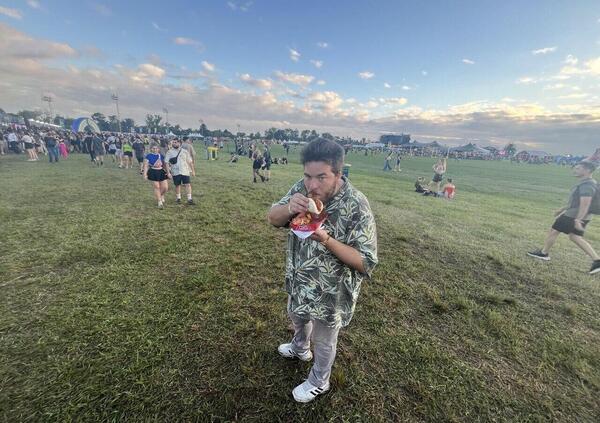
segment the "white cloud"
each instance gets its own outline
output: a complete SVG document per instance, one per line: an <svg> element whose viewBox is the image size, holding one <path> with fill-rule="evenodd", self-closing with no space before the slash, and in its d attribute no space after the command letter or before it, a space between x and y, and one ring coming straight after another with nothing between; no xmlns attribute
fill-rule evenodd
<svg viewBox="0 0 600 423"><path fill-rule="evenodd" d="M273 84L271 80L265 79L255 79L250 76L252 75L245 73L247 74L244 74L240 75L240 80L249 85L262 89L269 90L272 88Z"/></svg>
<svg viewBox="0 0 600 423"><path fill-rule="evenodd" d="M306 86L313 82L315 76L292 73L284 73L280 71L275 71L275 75L278 79L282 81L291 83L302 86Z"/></svg>
<svg viewBox="0 0 600 423"><path fill-rule="evenodd" d="M27 0L27 2L28 6L34 9L40 9L41 7L41 5L39 1L35 0Z"/></svg>
<svg viewBox="0 0 600 423"><path fill-rule="evenodd" d="M93 3L89 5L91 6L91 8L97 13L103 16L107 17L112 15L112 10L107 6L103 4L99 3Z"/></svg>
<svg viewBox="0 0 600 423"><path fill-rule="evenodd" d="M375 74L369 71L364 71L362 72L361 72L357 75L362 79L366 79L364 80L372 79L375 75Z"/></svg>
<svg viewBox="0 0 600 423"><path fill-rule="evenodd" d="M338 111L343 102L342 97L338 93L331 91L326 91L322 92L313 92L307 97L310 102L318 103L317 107L324 111L326 113L330 114Z"/></svg>
<svg viewBox="0 0 600 423"><path fill-rule="evenodd" d="M326 84L326 81L322 80L318 80L316 83L317 85L322 86Z"/></svg>
<svg viewBox="0 0 600 423"><path fill-rule="evenodd" d="M215 70L215 65L206 61L202 61L201 64L204 70L205 70L208 72L214 72Z"/></svg>
<svg viewBox="0 0 600 423"><path fill-rule="evenodd" d="M544 86L543 90L555 90L562 89L567 87L566 85L561 83L556 83L558 84L552 84Z"/></svg>
<svg viewBox="0 0 600 423"><path fill-rule="evenodd" d="M406 98L402 97L393 97L391 98L380 98L379 101L381 104L388 105L405 105L408 101Z"/></svg>
<svg viewBox="0 0 600 423"><path fill-rule="evenodd" d="M462 61L465 64L472 65L476 63L472 60L465 58L463 58Z"/></svg>
<svg viewBox="0 0 600 423"><path fill-rule="evenodd" d="M319 60L310 60L311 64L312 64L317 68L321 68L323 65L323 61Z"/></svg>
<svg viewBox="0 0 600 423"><path fill-rule="evenodd" d="M369 100L369 101L361 105L364 107L367 108L375 108L379 106L379 104L378 102L373 100Z"/></svg>
<svg viewBox="0 0 600 423"><path fill-rule="evenodd" d="M585 98L589 96L589 94L583 93L573 93L571 94L563 95L556 98L561 99L581 99Z"/></svg>
<svg viewBox="0 0 600 423"><path fill-rule="evenodd" d="M184 46L191 46L193 47L200 52L204 50L204 46L203 45L200 41L193 39L185 37L177 37L172 40L174 44Z"/></svg>
<svg viewBox="0 0 600 423"><path fill-rule="evenodd" d="M16 9L8 8L1 6L0 7L0 15L4 15L14 19L18 19L18 20L22 19L22 13L20 10Z"/></svg>
<svg viewBox="0 0 600 423"><path fill-rule="evenodd" d="M570 54L568 55L567 55L563 63L567 65L575 66L578 62L578 59L572 55Z"/></svg>
<svg viewBox="0 0 600 423"><path fill-rule="evenodd" d="M329 47L329 44L326 42L320 41L322 42L317 42L317 46L324 49Z"/></svg>
<svg viewBox="0 0 600 423"><path fill-rule="evenodd" d="M227 4L229 8L233 11L235 11L239 10L246 13L253 4L253 1L249 1L242 3L240 2L228 1Z"/></svg>
<svg viewBox="0 0 600 423"><path fill-rule="evenodd" d="M386 88L390 89L391 87L391 85L389 83L385 82L384 82L383 86Z"/></svg>
<svg viewBox="0 0 600 423"><path fill-rule="evenodd" d="M423 76L427 76L428 74L428 72L426 70L422 70L421 73Z"/></svg>
<svg viewBox="0 0 600 423"><path fill-rule="evenodd" d="M157 30L161 32L167 32L168 30L159 26L156 22L151 22L152 26Z"/></svg>
<svg viewBox="0 0 600 423"><path fill-rule="evenodd" d="M137 71L131 74L130 77L133 81L140 82L151 80L157 80L163 78L165 75L165 70L158 66L149 63L139 64Z"/></svg>
<svg viewBox="0 0 600 423"><path fill-rule="evenodd" d="M561 69L560 73L563 77L578 76L589 76L596 77L600 76L600 57L596 57L598 58L588 60L584 63L582 67L578 67L575 65L567 65Z"/></svg>
<svg viewBox="0 0 600 423"><path fill-rule="evenodd" d="M534 55L544 55L556 51L557 47L555 46L551 47L547 47L535 50L533 50L530 52Z"/></svg>
<svg viewBox="0 0 600 423"><path fill-rule="evenodd" d="M297 62L298 62L301 56L301 55L297 50L290 48L289 49L289 56L292 61Z"/></svg>
<svg viewBox="0 0 600 423"><path fill-rule="evenodd" d="M412 88L410 86L404 85L400 88L403 90L411 90Z"/></svg>
<svg viewBox="0 0 600 423"><path fill-rule="evenodd" d="M530 77L520 77L516 82L517 84L521 84L526 85L535 83L539 82L534 78Z"/></svg>

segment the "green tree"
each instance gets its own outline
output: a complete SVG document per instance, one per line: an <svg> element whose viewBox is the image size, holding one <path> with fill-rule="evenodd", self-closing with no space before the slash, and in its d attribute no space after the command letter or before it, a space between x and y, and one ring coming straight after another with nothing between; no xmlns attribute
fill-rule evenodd
<svg viewBox="0 0 600 423"><path fill-rule="evenodd" d="M156 114L152 115L153 114L147 114L145 119L146 125L147 126L150 133L158 133L159 130L161 126L162 116Z"/></svg>
<svg viewBox="0 0 600 423"><path fill-rule="evenodd" d="M325 132L327 133L322 133L321 136L322 138L330 140L334 140L334 136L332 134Z"/></svg>
<svg viewBox="0 0 600 423"><path fill-rule="evenodd" d="M121 121L121 127L122 131L127 133L131 132L131 130L135 128L135 124L134 120L130 118L127 118Z"/></svg>
<svg viewBox="0 0 600 423"><path fill-rule="evenodd" d="M303 130L302 132L301 130L300 136L302 141L307 141L311 133L311 131L309 130Z"/></svg>
<svg viewBox="0 0 600 423"><path fill-rule="evenodd" d="M93 114L92 114L91 118L98 124L100 130L103 131L109 131L110 125L106 118L102 113L97 112Z"/></svg>

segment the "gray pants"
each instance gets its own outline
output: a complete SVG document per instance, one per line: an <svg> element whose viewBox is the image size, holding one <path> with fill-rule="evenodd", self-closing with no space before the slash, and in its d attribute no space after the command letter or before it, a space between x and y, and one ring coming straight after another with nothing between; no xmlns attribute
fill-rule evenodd
<svg viewBox="0 0 600 423"><path fill-rule="evenodd" d="M335 358L339 328L332 328L317 320L309 320L301 318L290 312L288 314L294 326L294 336L292 340L293 349L300 354L310 349L311 335L314 346L314 363L309 374L308 381L314 386L321 387L328 383Z"/></svg>

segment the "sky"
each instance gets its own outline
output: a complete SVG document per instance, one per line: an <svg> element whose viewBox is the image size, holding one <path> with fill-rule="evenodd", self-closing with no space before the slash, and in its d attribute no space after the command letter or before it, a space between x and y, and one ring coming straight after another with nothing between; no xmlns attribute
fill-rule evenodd
<svg viewBox="0 0 600 423"><path fill-rule="evenodd" d="M212 129L253 132L271 127L306 129L374 140L384 133L409 133L413 139L455 145L471 142L500 147L511 141L521 149L545 150L552 153L591 154L600 144L600 0L468 1L464 0L316 1L255 0L251 1L94 1L0 0L0 108L12 112L24 109L48 109L41 95L52 96L54 112L72 117L88 116L97 111L106 115L117 114L110 94L118 93L121 118L130 117L142 124L147 113L164 115L167 108L170 123L197 128L202 122Z"/></svg>

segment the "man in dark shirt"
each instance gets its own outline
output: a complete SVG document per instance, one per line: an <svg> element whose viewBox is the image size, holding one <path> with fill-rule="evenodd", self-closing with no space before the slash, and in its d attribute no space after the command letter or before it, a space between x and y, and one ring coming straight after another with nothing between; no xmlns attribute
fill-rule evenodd
<svg viewBox="0 0 600 423"><path fill-rule="evenodd" d="M48 132L44 140L48 154L50 163L54 162L58 162L58 158L59 154L57 140L52 132Z"/></svg>
<svg viewBox="0 0 600 423"><path fill-rule="evenodd" d="M95 155L92 143L93 138L91 133L89 132L85 135L84 142L84 146L87 153L89 153L91 161L95 163Z"/></svg>
<svg viewBox="0 0 600 423"><path fill-rule="evenodd" d="M600 257L592 247L583 237L585 229L592 217L591 208L593 200L599 188L596 182L591 176L596 169L596 165L591 162L585 161L580 163L573 168L573 175L578 178L579 182L572 188L567 205L555 212L556 219L545 241L543 248L533 251L527 253L529 256L546 261L550 261L549 252L560 233L568 234L570 240L583 250L593 261L589 274L594 274L600 272Z"/></svg>

